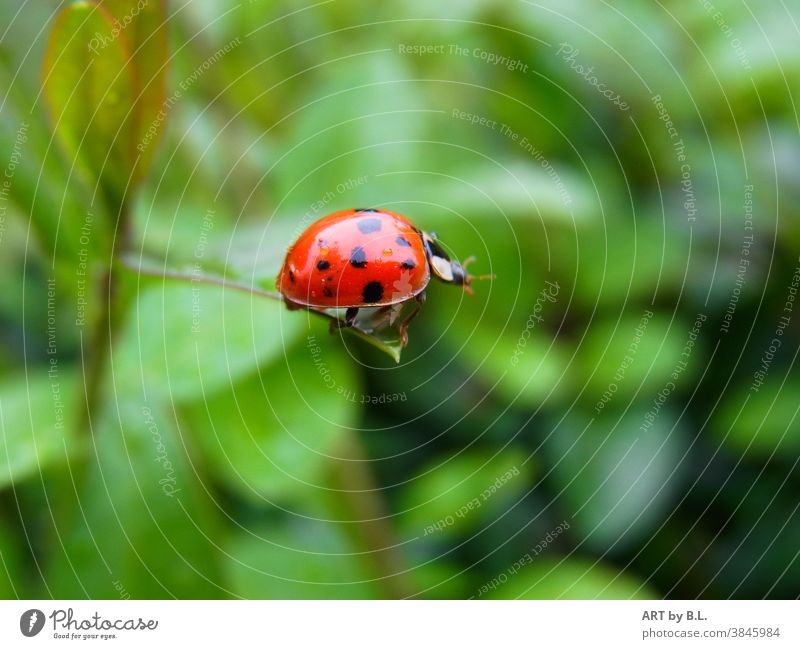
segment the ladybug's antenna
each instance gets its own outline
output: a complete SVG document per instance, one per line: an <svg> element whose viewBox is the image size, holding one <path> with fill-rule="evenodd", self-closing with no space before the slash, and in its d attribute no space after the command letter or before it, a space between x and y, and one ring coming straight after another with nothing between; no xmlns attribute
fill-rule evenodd
<svg viewBox="0 0 800 649"><path fill-rule="evenodd" d="M476 260L476 256L470 256L465 259L461 265L464 272L464 277L463 286L465 291L470 295L474 295L474 292L470 285L473 280L492 280L496 278L496 275L492 274L486 274L474 276L467 273L466 270L467 266Z"/></svg>

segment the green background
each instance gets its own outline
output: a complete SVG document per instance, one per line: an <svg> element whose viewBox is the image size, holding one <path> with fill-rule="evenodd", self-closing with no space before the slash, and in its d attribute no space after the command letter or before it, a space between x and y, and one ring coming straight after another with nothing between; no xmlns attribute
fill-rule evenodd
<svg viewBox="0 0 800 649"><path fill-rule="evenodd" d="M477 255L472 271L498 277L475 285L475 295L433 283L400 364L351 335L329 335L323 319L258 296L200 283L139 276L112 260L110 238L121 232L91 178L57 140L41 92L44 51L56 3L4 4L0 12L0 166L13 174L0 206L0 589L2 597L117 598L651 597L750 598L800 596L798 312L786 307L799 264L798 7L781 3L593 1L211 2L169 3L168 107L147 180L127 201L128 251L190 273L194 262L261 285L275 276L288 243L314 219L347 207L383 207L406 214L460 258ZM115 273L111 345L90 326L106 317L101 279ZM781 339L759 391L750 389L775 336ZM86 387L94 362L102 369L94 398ZM84 289L88 325L75 326ZM601 95L597 83L619 95L626 109ZM558 284L552 300L540 292Z"/></svg>

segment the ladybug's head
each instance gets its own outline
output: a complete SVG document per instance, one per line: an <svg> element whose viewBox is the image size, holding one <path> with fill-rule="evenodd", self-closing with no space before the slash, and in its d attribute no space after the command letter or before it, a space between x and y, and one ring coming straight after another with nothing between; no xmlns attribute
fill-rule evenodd
<svg viewBox="0 0 800 649"><path fill-rule="evenodd" d="M422 232L422 236L428 261L434 275L442 281L462 286L468 293L472 294L471 283L474 279L494 279L493 275L472 276L465 270L468 264L475 260L474 256L467 258L462 265L457 261L451 260L449 256L439 243L435 232L429 233Z"/></svg>

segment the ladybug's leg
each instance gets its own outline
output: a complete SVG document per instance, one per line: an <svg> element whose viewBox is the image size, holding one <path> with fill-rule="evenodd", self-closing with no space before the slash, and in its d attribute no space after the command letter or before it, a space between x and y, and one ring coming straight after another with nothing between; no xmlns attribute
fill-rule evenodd
<svg viewBox="0 0 800 649"><path fill-rule="evenodd" d="M338 329L352 327L360 309L356 307L350 307L346 309L344 320L336 318L331 321L331 331Z"/></svg>
<svg viewBox="0 0 800 649"><path fill-rule="evenodd" d="M408 342L408 335L407 331L408 327L415 317L417 316L425 302L426 296L425 291L423 291L416 296L416 304L412 312L400 323L399 328L400 342L403 347L407 346Z"/></svg>
<svg viewBox="0 0 800 649"><path fill-rule="evenodd" d="M355 307L347 308L345 315L344 324L345 327L352 327L355 320L359 312L359 308Z"/></svg>
<svg viewBox="0 0 800 649"><path fill-rule="evenodd" d="M336 318L332 319L330 325L330 333L332 333L339 329L352 327L359 311L358 307L349 307L346 311L344 320Z"/></svg>

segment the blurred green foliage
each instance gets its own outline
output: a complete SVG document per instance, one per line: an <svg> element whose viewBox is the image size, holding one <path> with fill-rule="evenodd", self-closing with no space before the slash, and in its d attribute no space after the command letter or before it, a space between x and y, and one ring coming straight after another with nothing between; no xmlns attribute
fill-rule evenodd
<svg viewBox="0 0 800 649"><path fill-rule="evenodd" d="M149 14L115 38L110 20L130 12L133 2L108 0L102 15L91 2L58 20L54 6L0 6L1 166L0 235L0 596L9 597L115 598L122 588L134 598L624 597L798 597L798 370L799 312L787 305L800 261L797 7L715 0L716 20L702 2L596 4L585 0L529 2L195 2L168 4L169 60L158 15ZM288 244L315 218L353 205L383 207L406 214L460 258L477 255L472 271L496 273L470 296L450 286L433 285L400 364L353 336L328 334L326 322L263 297L201 283L137 275L111 249L199 278L206 271L269 290ZM752 383L776 337L781 340L758 391ZM597 83L620 94L626 111L599 94ZM92 37L106 43L93 57L84 46Z"/></svg>

